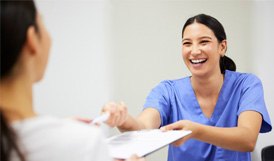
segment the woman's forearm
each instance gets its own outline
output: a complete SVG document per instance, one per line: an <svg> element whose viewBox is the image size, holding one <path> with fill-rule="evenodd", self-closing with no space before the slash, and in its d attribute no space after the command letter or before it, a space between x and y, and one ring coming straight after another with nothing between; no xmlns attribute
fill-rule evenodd
<svg viewBox="0 0 274 161"><path fill-rule="evenodd" d="M241 114L238 119L238 123L237 127L226 128L209 126L199 124L198 127L197 132L196 139L228 149L232 150L243 151L253 151L256 144L257 139L258 135L262 122L262 118L260 114L254 111L246 111Z"/></svg>
<svg viewBox="0 0 274 161"><path fill-rule="evenodd" d="M146 129L152 129L159 128L161 123L160 116L159 112L156 109L152 108L148 108L143 111L142 112L139 116L135 118L128 114L126 121L120 126L118 126L118 128L121 132L128 131Z"/></svg>
<svg viewBox="0 0 274 161"><path fill-rule="evenodd" d="M246 152L247 151L253 151L256 143L257 138L257 134L248 129L243 127L223 128L209 126L201 125L199 131L198 135L196 137L198 140L212 144L226 149L240 151Z"/></svg>

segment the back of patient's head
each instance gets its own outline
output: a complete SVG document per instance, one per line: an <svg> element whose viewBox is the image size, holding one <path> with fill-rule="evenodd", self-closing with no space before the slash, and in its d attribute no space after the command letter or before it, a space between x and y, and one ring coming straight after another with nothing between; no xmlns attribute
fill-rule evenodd
<svg viewBox="0 0 274 161"><path fill-rule="evenodd" d="M27 31L30 26L36 26L36 8L34 3L32 0L24 1L13 1L9 0L7 1L1 1L1 58L1 69L0 73L1 79L7 76L11 72L19 57L24 44L25 44Z"/></svg>
<svg viewBox="0 0 274 161"><path fill-rule="evenodd" d="M6 0L1 2L1 50L0 57L1 61L0 74L1 81L12 73L13 69L18 61L23 48L26 42L27 33L29 26L34 26L37 32L36 21L36 14L37 14L34 2L32 0L18 1ZM6 117L6 113L9 112L2 109L1 104L0 109L0 117L1 139L1 161L7 161L11 160L11 153L15 152L21 161L25 161L25 157L17 143L17 136L15 131L11 127L8 122Z"/></svg>

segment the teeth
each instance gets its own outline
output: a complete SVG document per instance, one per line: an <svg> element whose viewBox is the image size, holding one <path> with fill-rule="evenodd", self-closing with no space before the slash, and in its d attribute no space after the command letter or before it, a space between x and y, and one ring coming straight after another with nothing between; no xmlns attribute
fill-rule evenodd
<svg viewBox="0 0 274 161"><path fill-rule="evenodd" d="M206 59L194 59L196 60L191 60L192 63L196 64L204 62Z"/></svg>

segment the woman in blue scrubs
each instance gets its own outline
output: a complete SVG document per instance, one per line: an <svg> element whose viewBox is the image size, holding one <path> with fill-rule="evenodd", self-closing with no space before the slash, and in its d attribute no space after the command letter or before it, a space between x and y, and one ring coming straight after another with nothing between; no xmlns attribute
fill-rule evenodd
<svg viewBox="0 0 274 161"><path fill-rule="evenodd" d="M111 116L107 122L110 126L116 126L122 131L159 128L166 130L180 129L192 131L192 134L180 140L169 146L168 161L250 161L251 157L250 152L254 150L259 132L263 133L271 131L272 127L268 113L265 104L262 84L259 78L252 74L235 72L236 66L232 60L225 55L227 48L226 34L222 25L218 20L208 15L200 14L188 19L185 24L182 31L182 56L185 63L192 75L188 77L175 80L165 80L152 89L146 100L142 113L136 119L129 115L124 104L109 103L104 106L103 111L109 111Z"/></svg>

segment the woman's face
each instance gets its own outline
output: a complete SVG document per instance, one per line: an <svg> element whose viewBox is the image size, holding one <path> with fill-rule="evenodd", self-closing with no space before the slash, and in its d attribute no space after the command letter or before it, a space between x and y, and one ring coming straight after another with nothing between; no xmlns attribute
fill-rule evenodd
<svg viewBox="0 0 274 161"><path fill-rule="evenodd" d="M34 81L38 81L42 79L47 65L49 53L50 48L51 44L51 40L48 32L42 20L41 15L38 15L37 19L38 33L39 39L38 41L39 45L38 49L39 48L38 52L39 52L37 60L37 79Z"/></svg>
<svg viewBox="0 0 274 161"><path fill-rule="evenodd" d="M183 34L182 47L182 56L185 63L188 68L192 74L192 76L197 76L201 77L208 76L220 73L219 60L221 55L224 55L226 47L226 41L224 40L223 42L219 43L216 37L211 29L206 26L202 24L196 22L192 24L187 26Z"/></svg>

